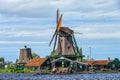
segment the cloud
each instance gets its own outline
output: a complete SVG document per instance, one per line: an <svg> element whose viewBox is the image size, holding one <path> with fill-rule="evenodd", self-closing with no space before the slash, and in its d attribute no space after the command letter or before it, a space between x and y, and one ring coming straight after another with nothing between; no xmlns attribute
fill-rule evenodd
<svg viewBox="0 0 120 80"><path fill-rule="evenodd" d="M94 33L84 34L82 38L86 39L84 38L91 39L112 39L115 38L113 39L118 38L120 39L120 35L119 37L120 33L120 32L108 33L103 33L97 32L99 33Z"/></svg>
<svg viewBox="0 0 120 80"><path fill-rule="evenodd" d="M78 38L82 38L81 37L85 39L120 39L120 38L119 34L120 36L119 28L120 30L119 23L114 24L112 23L101 23L103 24L99 23L94 24L96 23L90 23L86 24L82 23L80 24L75 27L76 26L70 27L76 32L84 33L82 35L78 34L76 34L74 35Z"/></svg>
<svg viewBox="0 0 120 80"><path fill-rule="evenodd" d="M4 21L14 22L18 24L25 22L35 22L39 23L37 21L41 22L41 20L43 20L42 23L50 21L55 20L56 14L56 12L55 14L57 8L61 8L60 9L64 16L63 19L68 21L73 20L99 20L104 21L104 19L111 20L120 20L119 13L120 15L120 11L118 7L118 1L114 0L106 1L108 0L99 0L95 1L87 0L84 1L80 0L71 0L67 1L59 0L50 0L46 2L45 0L40 0L42 1L36 0L25 0L27 1L22 0L18 1L19 0L13 1L15 0L4 0L6 1L1 0L0 3L1 1L0 9L0 13L1 17L2 17L0 21Z"/></svg>
<svg viewBox="0 0 120 80"><path fill-rule="evenodd" d="M29 29L29 28L28 26L24 31L24 28L20 28L16 27L17 28L11 27L13 28L8 27L10 28L4 28L0 29L0 32L1 36L8 37L17 37L15 38L20 37L31 37L31 38L35 37L36 39L40 37L44 37L51 36L53 33L54 32L53 29L43 29L37 28L39 27ZM26 29L28 28L28 30Z"/></svg>
<svg viewBox="0 0 120 80"><path fill-rule="evenodd" d="M92 13L96 13L96 15L93 14L94 16L97 16L98 13L102 12L106 13L107 12L113 11L119 8L117 6L117 1L109 0L111 1L101 0L94 1L88 0L84 1L80 0L71 0L67 1L61 0L50 0L46 2L46 0L40 0L42 1L36 0L25 0L27 1L22 0L18 1L19 0L14 1L12 0L8 1L10 0L4 0L6 1L1 0L0 2L1 2L0 10L2 15L6 16L19 17L37 18L46 18L44 17L48 18L53 16L55 15L53 15L56 9L59 8L63 11L64 14L68 14L68 15L70 18L69 14L72 14L70 13L75 12L75 14L73 13L74 15L72 15L73 17L76 13L83 15L81 16L91 16L92 14ZM90 12L90 15L89 14Z"/></svg>
<svg viewBox="0 0 120 80"><path fill-rule="evenodd" d="M0 44L45 44L49 42L44 42L46 41L42 42L29 41L0 41Z"/></svg>
<svg viewBox="0 0 120 80"><path fill-rule="evenodd" d="M1 4L0 8L1 7L0 9L1 13L4 17L5 16L11 17L9 16L16 17L27 17L32 18L30 17L34 18L37 17L35 18L44 17L49 17L49 15L51 15L50 11L54 9L49 9L53 7L50 5L50 1L44 2L46 1L40 0L42 1L37 0L31 1L33 0L29 0L23 1L25 0L17 1L19 0L15 1L11 1L7 0L9 1L1 1L2 6ZM46 15L44 15L44 14L48 14ZM49 12L49 14L46 13L48 13ZM48 7L45 7L46 6Z"/></svg>

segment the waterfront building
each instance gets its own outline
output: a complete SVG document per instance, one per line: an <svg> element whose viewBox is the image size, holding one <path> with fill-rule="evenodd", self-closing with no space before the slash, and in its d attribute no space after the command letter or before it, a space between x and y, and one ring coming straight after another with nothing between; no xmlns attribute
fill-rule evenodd
<svg viewBox="0 0 120 80"><path fill-rule="evenodd" d="M72 60L64 57L61 57L52 61L51 62L52 67L54 70L55 68L60 68L61 70L57 70L60 71L57 73L61 72L64 73L64 71L70 72L68 71L68 69L71 69L74 70L75 72L83 71L86 70L87 67L88 65L87 63L83 63L83 62L78 62L79 61ZM63 68L63 69L62 68ZM65 69L65 70L64 70Z"/></svg>
<svg viewBox="0 0 120 80"><path fill-rule="evenodd" d="M87 63L89 66L89 70L94 70L92 69L100 71L101 70L107 70L108 68L108 64L113 60L86 60L85 63Z"/></svg>
<svg viewBox="0 0 120 80"><path fill-rule="evenodd" d="M41 70L50 69L51 67L51 63L49 59L45 58L34 58L32 59L25 64L25 67L31 69L41 71Z"/></svg>

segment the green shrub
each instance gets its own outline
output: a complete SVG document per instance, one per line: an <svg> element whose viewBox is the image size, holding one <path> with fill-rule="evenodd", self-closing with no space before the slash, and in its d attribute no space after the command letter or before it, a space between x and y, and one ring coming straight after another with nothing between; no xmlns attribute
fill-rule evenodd
<svg viewBox="0 0 120 80"><path fill-rule="evenodd" d="M30 73L34 71L29 69L24 69L24 73Z"/></svg>

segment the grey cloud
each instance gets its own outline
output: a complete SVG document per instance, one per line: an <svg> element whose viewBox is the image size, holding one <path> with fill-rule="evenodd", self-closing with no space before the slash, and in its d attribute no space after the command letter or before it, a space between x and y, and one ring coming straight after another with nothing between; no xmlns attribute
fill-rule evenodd
<svg viewBox="0 0 120 80"><path fill-rule="evenodd" d="M72 12L78 13L77 15L79 16L78 14L80 14L80 18L81 17L88 16L88 18L92 15L92 16L94 16L98 14L99 14L98 12L102 12L106 13L107 12L113 11L117 9L116 5L116 1L110 0L111 1L103 0L99 0L95 1L87 0L81 1L83 0L71 0L67 1L63 0L47 0L49 1L43 0L29 0L23 1L25 0L17 1L10 0L6 1L2 1L1 6L0 4L0 9L1 15L11 17L11 16L14 17L19 17L36 18L50 18L54 16L55 16L55 12L57 8L60 8L63 13L68 15L69 16L72 14L68 14L66 13L70 13ZM77 14L73 14L73 17L77 18L78 17L74 16L75 15ZM91 13L97 13L95 15L93 14L93 15ZM90 14L91 14L90 16L89 14ZM99 15L98 16L99 19ZM101 14L103 13L100 13Z"/></svg>
<svg viewBox="0 0 120 80"><path fill-rule="evenodd" d="M35 18L40 17L49 17L49 15L50 15L52 11L50 10L53 10L51 5L50 4L45 2L46 1L42 1L36 0L32 1L28 0L30 1L25 2L27 1L20 1L16 2L18 1L9 3L8 2L4 2L0 3L5 5L1 5L0 8L1 14L9 17L11 16L20 17L37 17ZM48 15L43 15L46 13Z"/></svg>
<svg viewBox="0 0 120 80"><path fill-rule="evenodd" d="M112 29L114 25L116 25L115 21L117 20L118 22L120 19L119 15L120 13L120 12L116 4L116 1L110 0L111 1L103 0L93 0L95 1L87 0L71 0L67 1L63 0L50 0L46 2L46 0L25 0L27 1L22 0L18 1L12 0L5 0L7 1L2 1L0 6L0 10L1 18L0 23L4 25L0 25L1 26L5 25L8 26L13 26L12 29L18 28L16 31L21 28L19 26L24 27L20 29L22 30L27 29L32 31L32 28L28 29L28 27L33 27L34 25L34 30L39 29L37 28L39 27L43 27L47 29L50 28L54 29L55 27L55 23L56 13L55 13L57 8L61 8L60 9L63 14L63 21L67 21L70 23L63 22L63 25L66 24L69 26L70 25L79 25L80 23L80 21L85 21L89 23L94 22L98 22L104 25L103 22L109 23L110 20L115 22L111 22L113 23ZM69 24L73 21L77 20L76 24ZM23 34L20 34L14 33L15 36L20 36ZM99 29L100 29L102 25L101 26L97 25L95 26ZM29 34L25 34L26 36L30 36ZM82 25L80 26L86 26L84 25L86 24ZM94 25L96 24L91 24ZM39 36L41 35L36 35ZM119 23L118 25L120 25ZM39 28L40 29L42 28Z"/></svg>

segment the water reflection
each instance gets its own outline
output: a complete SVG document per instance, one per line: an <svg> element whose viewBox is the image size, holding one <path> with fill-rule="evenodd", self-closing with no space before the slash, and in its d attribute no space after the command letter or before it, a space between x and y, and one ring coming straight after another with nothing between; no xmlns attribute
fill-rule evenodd
<svg viewBox="0 0 120 80"><path fill-rule="evenodd" d="M120 80L120 73L98 73L94 74L73 74L59 75L52 75L54 74L50 75L51 74L47 75L42 75L28 74L0 74L0 80Z"/></svg>

